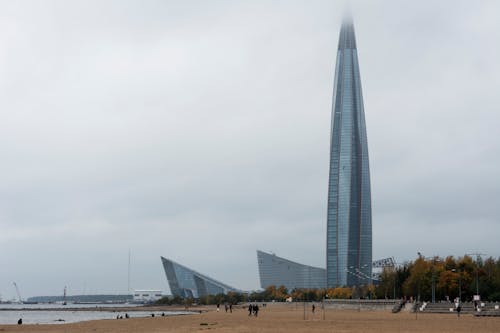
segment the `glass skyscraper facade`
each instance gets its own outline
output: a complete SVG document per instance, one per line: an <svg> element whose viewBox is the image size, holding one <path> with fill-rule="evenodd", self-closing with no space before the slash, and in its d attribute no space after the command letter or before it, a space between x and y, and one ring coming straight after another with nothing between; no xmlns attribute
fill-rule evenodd
<svg viewBox="0 0 500 333"><path fill-rule="evenodd" d="M368 152L366 129L361 84L354 28L352 20L348 19L343 22L340 33L335 71L332 112L327 221L327 287L350 286L370 283L372 264L372 242L371 197Z"/></svg>
<svg viewBox="0 0 500 333"><path fill-rule="evenodd" d="M321 268L305 265L282 258L275 255L258 250L257 254L260 283L262 288L266 288L273 285L277 287L284 285L288 291L298 288L310 289L319 288L324 288L326 284L326 272L324 268Z"/></svg>
<svg viewBox="0 0 500 333"><path fill-rule="evenodd" d="M204 297L208 295L225 294L229 292L242 292L242 291L232 287L195 271L172 260L161 257L164 269L166 274L170 289L172 295L176 296L194 298Z"/></svg>

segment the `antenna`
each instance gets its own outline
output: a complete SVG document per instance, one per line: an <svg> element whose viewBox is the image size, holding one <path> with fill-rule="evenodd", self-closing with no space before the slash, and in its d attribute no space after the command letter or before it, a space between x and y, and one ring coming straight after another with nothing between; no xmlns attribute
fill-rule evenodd
<svg viewBox="0 0 500 333"><path fill-rule="evenodd" d="M131 256L131 251L129 247L128 254L128 273L127 288L127 292L130 293L130 272Z"/></svg>

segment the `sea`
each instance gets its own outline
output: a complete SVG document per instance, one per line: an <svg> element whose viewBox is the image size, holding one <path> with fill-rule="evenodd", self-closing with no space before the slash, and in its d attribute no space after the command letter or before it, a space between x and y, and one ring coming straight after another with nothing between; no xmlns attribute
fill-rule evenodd
<svg viewBox="0 0 500 333"><path fill-rule="evenodd" d="M20 318L23 324L60 324L71 323L94 320L115 319L120 316L124 318L126 313L131 318L143 317L160 316L164 315L166 316L190 314L194 312L184 311L150 311L137 309L133 311L126 311L125 307L129 308L135 305L127 304L70 304L65 305L59 304L12 304L0 303L0 325L7 324L17 324ZM121 306L124 310L120 311Z"/></svg>

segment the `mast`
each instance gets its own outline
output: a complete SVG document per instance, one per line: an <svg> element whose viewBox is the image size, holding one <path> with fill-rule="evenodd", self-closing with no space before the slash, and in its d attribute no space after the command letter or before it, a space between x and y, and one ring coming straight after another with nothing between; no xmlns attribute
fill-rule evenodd
<svg viewBox="0 0 500 333"><path fill-rule="evenodd" d="M131 252L129 247L128 254L128 273L127 288L127 292L130 293L130 272L131 256Z"/></svg>

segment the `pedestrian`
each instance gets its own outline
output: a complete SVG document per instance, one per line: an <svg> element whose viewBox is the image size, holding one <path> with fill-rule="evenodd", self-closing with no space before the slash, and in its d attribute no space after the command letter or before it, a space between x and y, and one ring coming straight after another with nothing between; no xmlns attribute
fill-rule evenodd
<svg viewBox="0 0 500 333"><path fill-rule="evenodd" d="M459 304L456 309L457 313L457 317L460 317L461 307L461 305Z"/></svg>
<svg viewBox="0 0 500 333"><path fill-rule="evenodd" d="M249 304L248 309L248 314L249 312L248 316L251 316L253 311L253 305L251 304Z"/></svg>
<svg viewBox="0 0 500 333"><path fill-rule="evenodd" d="M229 308L231 314L232 312L232 303L230 303Z"/></svg>
<svg viewBox="0 0 500 333"><path fill-rule="evenodd" d="M253 309L254 313L254 316L257 317L258 315L259 308L257 304L255 304Z"/></svg>
<svg viewBox="0 0 500 333"><path fill-rule="evenodd" d="M313 304L312 307L312 312L314 315L315 311L315 304Z"/></svg>
<svg viewBox="0 0 500 333"><path fill-rule="evenodd" d="M228 310L228 305L229 304L225 303L225 311L227 314Z"/></svg>
<svg viewBox="0 0 500 333"><path fill-rule="evenodd" d="M220 310L220 305L221 304L217 303L217 312L221 311Z"/></svg>
<svg viewBox="0 0 500 333"><path fill-rule="evenodd" d="M126 319L130 318L129 317L128 313L126 313L125 316Z"/></svg>

